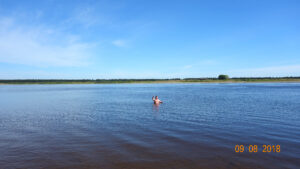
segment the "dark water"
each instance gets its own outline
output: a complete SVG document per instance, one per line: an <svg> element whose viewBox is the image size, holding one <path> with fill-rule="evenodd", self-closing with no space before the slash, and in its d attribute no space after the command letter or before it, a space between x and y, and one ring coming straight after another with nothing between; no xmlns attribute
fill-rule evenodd
<svg viewBox="0 0 300 169"><path fill-rule="evenodd" d="M84 168L131 169L135 168L154 169L215 168L296 168L300 166L300 83L269 83L267 84L152 84L86 85L4 85L0 86L0 168L8 169L13 168ZM242 153L235 153L235 145L258 145L258 152L256 153L246 151ZM281 152L262 152L264 145L280 145ZM159 106L154 106L151 99L152 95L157 95L165 102Z"/></svg>

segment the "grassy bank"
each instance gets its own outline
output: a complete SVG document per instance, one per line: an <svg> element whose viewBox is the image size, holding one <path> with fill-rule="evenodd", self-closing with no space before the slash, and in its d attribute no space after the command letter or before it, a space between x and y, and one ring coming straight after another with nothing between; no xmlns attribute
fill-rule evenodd
<svg viewBox="0 0 300 169"><path fill-rule="evenodd" d="M87 79L74 80L58 79L25 79L19 80L21 79L11 80L0 80L0 84L111 84L132 83L235 83L256 82L300 82L300 77L281 77L277 78L265 77L260 77L258 78L232 78L225 80L221 80L217 78L193 78L177 79L179 78L173 79L95 79L97 80Z"/></svg>

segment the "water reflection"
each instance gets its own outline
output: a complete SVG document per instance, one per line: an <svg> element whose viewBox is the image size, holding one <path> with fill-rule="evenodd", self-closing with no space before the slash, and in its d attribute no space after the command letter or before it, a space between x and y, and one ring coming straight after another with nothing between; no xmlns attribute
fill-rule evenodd
<svg viewBox="0 0 300 169"><path fill-rule="evenodd" d="M160 104L153 104L153 110L158 112L159 110L159 108Z"/></svg>
<svg viewBox="0 0 300 169"><path fill-rule="evenodd" d="M153 104L152 106L152 110L153 114L155 117L155 119L159 117L159 106L161 105L157 104Z"/></svg>

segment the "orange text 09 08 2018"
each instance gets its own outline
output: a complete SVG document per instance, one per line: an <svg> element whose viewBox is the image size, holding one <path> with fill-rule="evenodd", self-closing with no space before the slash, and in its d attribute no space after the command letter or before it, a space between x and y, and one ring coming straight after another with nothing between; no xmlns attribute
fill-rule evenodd
<svg viewBox="0 0 300 169"><path fill-rule="evenodd" d="M245 152L254 153L260 152L267 153L276 152L274 153L279 153L281 152L281 148L280 145L264 145L260 146L260 149L258 145L235 145L235 152L237 153L241 153ZM261 148L261 152L260 150Z"/></svg>

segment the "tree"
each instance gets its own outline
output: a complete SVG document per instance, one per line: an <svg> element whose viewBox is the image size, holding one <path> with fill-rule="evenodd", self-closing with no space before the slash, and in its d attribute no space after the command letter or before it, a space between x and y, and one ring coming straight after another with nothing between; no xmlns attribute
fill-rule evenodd
<svg viewBox="0 0 300 169"><path fill-rule="evenodd" d="M229 76L228 75L224 75L222 74L218 76L218 79L221 80L225 80L229 79Z"/></svg>

